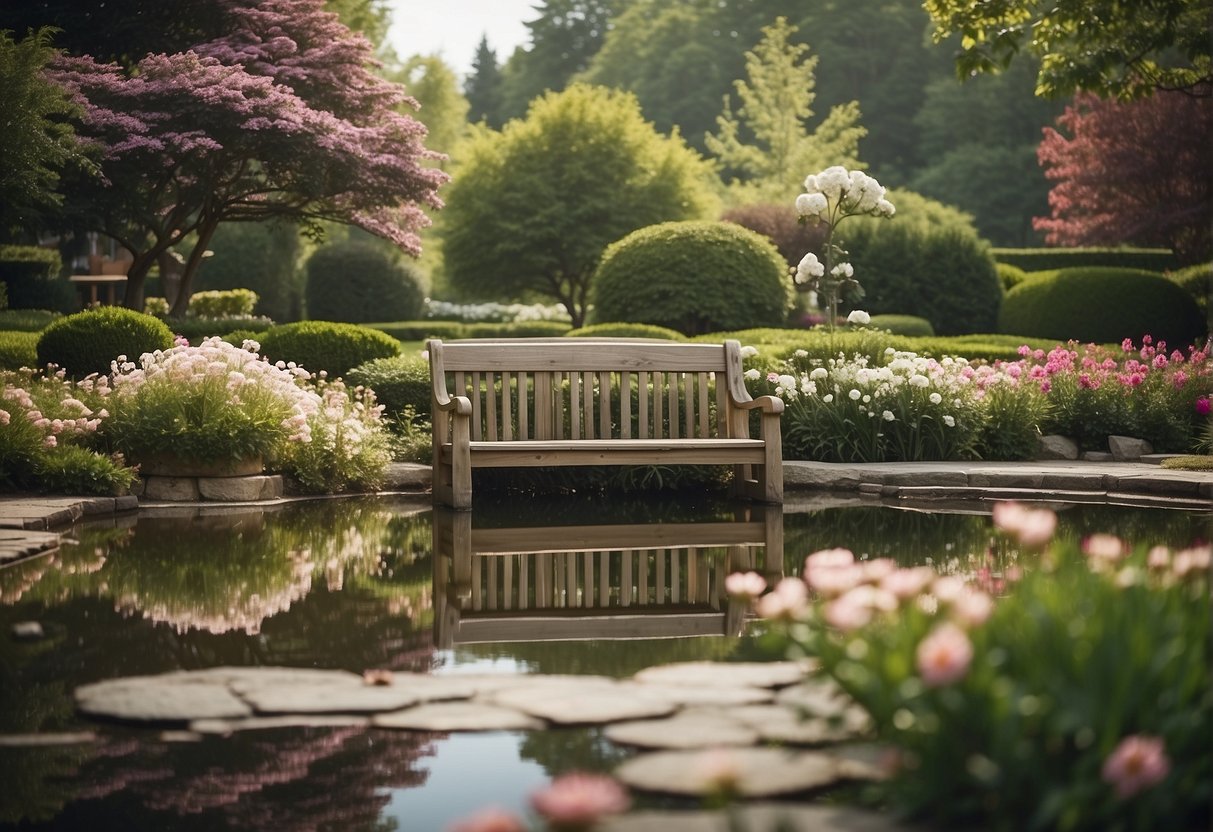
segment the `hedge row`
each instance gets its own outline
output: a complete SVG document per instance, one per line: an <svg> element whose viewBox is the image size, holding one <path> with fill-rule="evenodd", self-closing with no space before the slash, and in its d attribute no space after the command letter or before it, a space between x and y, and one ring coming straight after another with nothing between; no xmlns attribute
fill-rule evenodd
<svg viewBox="0 0 1213 832"><path fill-rule="evenodd" d="M478 338L530 337L559 337L570 331L571 326L568 322L550 321L535 321L508 323L494 323L486 322L468 323L435 320L431 321L412 321L373 323L365 325L390 335L403 342L417 341L432 338L447 340Z"/></svg>
<svg viewBox="0 0 1213 832"><path fill-rule="evenodd" d="M1076 247L1072 248L992 248L991 252L997 262L1015 266L1029 273L1064 268L1089 267L1118 267L1162 271L1174 268L1178 265L1173 253L1167 249L1120 247Z"/></svg>

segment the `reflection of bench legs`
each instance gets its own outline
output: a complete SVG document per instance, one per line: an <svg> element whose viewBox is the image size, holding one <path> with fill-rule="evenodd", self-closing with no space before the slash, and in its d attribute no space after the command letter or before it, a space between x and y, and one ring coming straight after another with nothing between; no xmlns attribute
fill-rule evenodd
<svg viewBox="0 0 1213 832"><path fill-rule="evenodd" d="M434 509L434 559L435 639L441 648L455 643L544 640L657 638L740 633L746 611L729 604L723 582L730 572L757 569L773 581L782 573L783 532L781 511L754 507L738 522L489 529L473 529L472 513ZM757 563L761 547L766 553L761 568Z"/></svg>

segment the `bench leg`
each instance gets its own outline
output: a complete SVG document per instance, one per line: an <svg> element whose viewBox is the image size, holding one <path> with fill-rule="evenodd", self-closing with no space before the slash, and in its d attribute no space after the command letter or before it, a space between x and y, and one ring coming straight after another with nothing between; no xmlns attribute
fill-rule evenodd
<svg viewBox="0 0 1213 832"><path fill-rule="evenodd" d="M780 419L779 413L763 413L761 434L765 444L765 452L764 463L757 474L760 493L757 498L765 502L779 504L783 503L783 476Z"/></svg>
<svg viewBox="0 0 1213 832"><path fill-rule="evenodd" d="M466 418L456 418L453 423L452 438L452 455L450 471L451 507L458 509L470 509L472 505L472 490L469 424Z"/></svg>

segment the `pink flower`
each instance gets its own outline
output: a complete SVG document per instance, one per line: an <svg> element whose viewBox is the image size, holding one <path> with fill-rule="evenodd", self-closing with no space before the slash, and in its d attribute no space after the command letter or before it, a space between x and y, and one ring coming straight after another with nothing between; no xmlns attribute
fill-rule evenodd
<svg viewBox="0 0 1213 832"><path fill-rule="evenodd" d="M630 805L630 799L625 789L616 781L608 776L589 773L573 773L559 776L545 789L535 792L531 797L531 806L556 830L588 830L604 816L621 813L627 810Z"/></svg>
<svg viewBox="0 0 1213 832"><path fill-rule="evenodd" d="M795 620L801 617L807 607L808 597L808 588L804 582L795 578L783 578L773 590L760 598L755 605L755 612L762 618L781 620Z"/></svg>
<svg viewBox="0 0 1213 832"><path fill-rule="evenodd" d="M845 549L838 548L816 552L806 557L803 576L805 583L814 590L826 596L835 596L841 594L863 582L864 578L863 568L855 563L853 552Z"/></svg>
<svg viewBox="0 0 1213 832"><path fill-rule="evenodd" d="M1203 396L1195 400L1195 407L1197 414L1204 416L1209 415L1213 408L1213 404L1208 396Z"/></svg>
<svg viewBox="0 0 1213 832"><path fill-rule="evenodd" d="M962 679L967 673L973 657L973 650L971 642L965 632L954 624L945 623L938 626L919 644L916 655L916 663L918 671L927 687L937 687L947 685Z"/></svg>
<svg viewBox="0 0 1213 832"><path fill-rule="evenodd" d="M1117 562L1123 558L1127 553L1125 545L1118 537L1108 534L1093 534L1082 541L1082 550L1093 562L1100 564L1104 563L1109 564Z"/></svg>
<svg viewBox="0 0 1213 832"><path fill-rule="evenodd" d="M993 519L996 527L1016 538L1021 544L1030 547L1038 547L1048 542L1052 537L1056 528L1056 515L1050 511L1029 509L1016 502L997 503L993 510Z"/></svg>
<svg viewBox="0 0 1213 832"><path fill-rule="evenodd" d="M758 598L766 588L766 580L756 572L751 571L743 573L731 573L725 580L726 593L731 597L746 600Z"/></svg>
<svg viewBox="0 0 1213 832"><path fill-rule="evenodd" d="M526 826L518 817L502 809L495 807L489 807L448 827L448 832L527 832Z"/></svg>
<svg viewBox="0 0 1213 832"><path fill-rule="evenodd" d="M952 604L953 615L965 626L970 627L979 626L987 621L994 609L994 603L991 597L983 591L971 590L959 596Z"/></svg>
<svg viewBox="0 0 1213 832"><path fill-rule="evenodd" d="M711 749L700 754L694 762L695 771L700 780L709 791L719 794L732 794L736 792L742 778L742 771L736 756L725 749Z"/></svg>
<svg viewBox="0 0 1213 832"><path fill-rule="evenodd" d="M900 600L906 600L917 595L925 589L936 577L935 571L929 567L923 566L914 568L900 569L884 577L881 581L880 586Z"/></svg>
<svg viewBox="0 0 1213 832"><path fill-rule="evenodd" d="M1124 738L1104 763L1102 770L1102 779L1114 786L1118 798L1125 799L1162 781L1170 771L1170 762L1165 752L1164 744L1161 738L1144 735L1135 735Z"/></svg>
<svg viewBox="0 0 1213 832"><path fill-rule="evenodd" d="M1167 357L1164 353L1160 353L1155 355L1152 362L1154 368L1159 369L1165 368L1168 363Z"/></svg>

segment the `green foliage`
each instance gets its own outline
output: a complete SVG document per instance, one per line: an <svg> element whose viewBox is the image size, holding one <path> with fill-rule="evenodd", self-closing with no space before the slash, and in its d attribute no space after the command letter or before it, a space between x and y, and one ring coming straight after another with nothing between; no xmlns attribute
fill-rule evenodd
<svg viewBox="0 0 1213 832"><path fill-rule="evenodd" d="M142 354L172 348L174 334L163 322L151 316L121 307L103 306L59 318L43 330L37 344L37 355L39 366L54 364L66 370L69 375L81 377L94 373L107 374L112 362L122 355L137 363Z"/></svg>
<svg viewBox="0 0 1213 832"><path fill-rule="evenodd" d="M38 489L46 492L74 495L96 495L109 496L127 494L136 477L136 471L111 457L75 445L60 445L47 451L38 458L34 466Z"/></svg>
<svg viewBox="0 0 1213 832"><path fill-rule="evenodd" d="M297 267L300 249L300 235L297 225L283 222L236 222L220 224L208 246L214 255L204 259L198 270L196 288L202 290L216 290L246 288L256 292L258 299L255 309L250 311L282 323L300 320L302 316L303 274Z"/></svg>
<svg viewBox="0 0 1213 832"><path fill-rule="evenodd" d="M869 326L874 329L884 330L896 335L932 337L936 334L929 321L924 318L910 315L888 314L871 315Z"/></svg>
<svg viewBox="0 0 1213 832"><path fill-rule="evenodd" d="M1126 542L1105 535L1099 545L1119 553L1110 558L1083 554L1074 538L1059 539L1041 558L1018 557L1022 579L1001 590L988 615L984 613L991 585L960 580L954 600L921 597L947 585L937 581L879 611L834 628L825 624L841 611L828 596L799 614L808 624L775 625L777 642L792 656L814 656L823 672L870 715L878 743L891 745L902 763L878 789L879 798L931 828L1030 829L1109 830L1199 829L1209 825L1208 781L1211 775L1207 741L1213 717L1207 682L1210 661L1208 569L1192 568L1198 552L1173 553L1160 546L1150 568L1146 567L1151 541ZM1130 736L1158 740L1169 763L1163 771L1129 767L1141 779L1136 793L1118 794L1116 770L1109 762Z"/></svg>
<svg viewBox="0 0 1213 832"><path fill-rule="evenodd" d="M718 330L780 324L791 306L785 260L766 238L734 224L715 222L674 222L640 229L608 247L594 279L594 322L622 321L660 325L693 335Z"/></svg>
<svg viewBox="0 0 1213 832"><path fill-rule="evenodd" d="M559 337L570 331L570 325L566 322L552 321L490 322L465 323L456 321L426 320L367 324L372 328L382 331L403 342L424 340L431 338L450 340L473 338L552 337Z"/></svg>
<svg viewBox="0 0 1213 832"><path fill-rule="evenodd" d="M387 466L391 459L388 436L374 409L375 395L367 391L349 390L339 381L319 383L318 391L324 402L323 408L309 415L310 441L290 443L282 468L306 493L338 493L348 490L377 490L382 484Z"/></svg>
<svg viewBox="0 0 1213 832"><path fill-rule="evenodd" d="M205 337L218 336L226 340L235 333L245 333L252 332L263 333L273 326L273 322L267 318L248 317L229 318L177 318L166 321L175 334L184 337L192 344L199 344ZM240 341L229 341L238 347Z"/></svg>
<svg viewBox="0 0 1213 832"><path fill-rule="evenodd" d="M15 370L24 367L35 367L38 361L36 347L40 335L36 332L6 331L0 329L0 370Z"/></svg>
<svg viewBox="0 0 1213 832"><path fill-rule="evenodd" d="M324 320L354 323L416 319L420 314L424 298L420 274L416 268L399 260L380 245L362 241L350 241L322 246L307 261L306 303L311 320Z"/></svg>
<svg viewBox="0 0 1213 832"><path fill-rule="evenodd" d="M60 317L60 313L48 310L26 309L20 310L10 309L8 310L0 310L0 331L38 332L46 328L51 322Z"/></svg>
<svg viewBox="0 0 1213 832"><path fill-rule="evenodd" d="M1049 406L1046 396L1034 384L1017 385L997 384L988 388L982 402L982 417L975 451L981 459L1005 461L1032 459L1037 450L1037 441L1041 433L1041 425Z"/></svg>
<svg viewBox="0 0 1213 832"><path fill-rule="evenodd" d="M1062 97L1087 90L1106 98L1136 99L1164 89L1197 90L1213 82L1213 48L1208 37L1208 3L1203 0L1166 0L1128 4L1112 0L1037 0L973 3L968 0L926 0L923 6L932 19L936 43L956 33L962 36L956 63L956 76L963 80L977 73L996 73L1006 68L1017 54L1029 54L1041 60L1035 92L1042 97Z"/></svg>
<svg viewBox="0 0 1213 832"><path fill-rule="evenodd" d="M251 316L259 298L257 293L249 289L240 288L221 291L203 291L192 293L189 302L189 313L196 317L208 320Z"/></svg>
<svg viewBox="0 0 1213 832"><path fill-rule="evenodd" d="M467 130L470 101L460 92L455 72L438 55L413 55L406 60L396 78L419 104L416 116L427 128L426 145L430 150L449 154Z"/></svg>
<svg viewBox="0 0 1213 832"><path fill-rule="evenodd" d="M761 234L771 240L790 267L794 268L808 251L821 251L825 238L825 227L820 224L798 222L796 211L790 202L758 203L744 205L725 211L721 217L723 221L732 222Z"/></svg>
<svg viewBox="0 0 1213 832"><path fill-rule="evenodd" d="M495 51L488 45L487 34L483 34L479 43L472 64L472 71L464 81L464 92L469 106L468 119L471 124L483 122L492 129L499 129L504 122L502 78Z"/></svg>
<svg viewBox="0 0 1213 832"><path fill-rule="evenodd" d="M1213 306L1210 302L1213 297L1213 262L1192 265L1172 272L1167 272L1166 276L1190 294L1205 317L1208 331L1213 331Z"/></svg>
<svg viewBox="0 0 1213 832"><path fill-rule="evenodd" d="M789 42L798 29L779 16L773 25L763 28L761 41L745 55L746 79L733 82L740 104L736 114L727 95L722 113L717 117L718 134L705 136L705 145L725 169L736 194L747 200L778 198L809 171L821 170L831 165L859 168L858 144L867 131L859 125L859 103L854 101L834 107L811 135L804 125L813 115L816 57L806 59L809 46Z"/></svg>
<svg viewBox="0 0 1213 832"><path fill-rule="evenodd" d="M1106 248L1092 247L1052 248L1004 248L994 247L991 252L997 262L1015 266L1029 273L1067 268L1100 266L1142 269L1152 271L1161 271L1172 268L1177 264L1171 250L1127 247Z"/></svg>
<svg viewBox="0 0 1213 832"><path fill-rule="evenodd" d="M481 128L463 146L455 177L444 194L447 205L441 216L446 276L455 289L470 299L504 300L530 294L555 299L569 309L575 325L584 323L591 279L606 246L636 229L659 222L713 216L716 202L710 183L716 180L711 168L677 137L662 137L642 118L635 98L625 93L577 84L560 93L549 93L533 102L525 119L508 122L500 133Z"/></svg>
<svg viewBox="0 0 1213 832"><path fill-rule="evenodd" d="M980 239L966 215L911 192L891 191L888 199L898 207L894 222L861 216L853 219L841 236L856 274L861 276L865 294L860 306L871 314L908 314L928 319L936 332L946 336L995 330L1002 291L988 245Z"/></svg>
<svg viewBox="0 0 1213 832"><path fill-rule="evenodd" d="M1092 267L1063 269L1033 277L1008 292L1004 299L998 327L1001 332L1066 341L1072 339L1082 342L1113 343L1128 338L1138 341L1146 334L1176 346L1188 345L1205 336L1205 323L1194 301L1183 289L1159 274L1142 270Z"/></svg>
<svg viewBox="0 0 1213 832"><path fill-rule="evenodd" d="M75 293L69 281L60 279L61 259L57 251L36 246L0 245L0 283L5 283L8 306L13 309L40 309L62 311L70 309L75 301Z"/></svg>
<svg viewBox="0 0 1213 832"><path fill-rule="evenodd" d="M234 346L241 347L246 340L252 340L259 344L264 335L267 330L235 329L220 336L223 341Z"/></svg>
<svg viewBox="0 0 1213 832"><path fill-rule="evenodd" d="M1213 455L1182 455L1161 460L1160 467L1169 470L1179 470L1213 472Z"/></svg>
<svg viewBox="0 0 1213 832"><path fill-rule="evenodd" d="M1029 273L1018 267L1004 262L996 262L996 271L1005 293L1027 279Z"/></svg>
<svg viewBox="0 0 1213 832"><path fill-rule="evenodd" d="M400 342L383 332L354 324L317 321L305 321L272 328L266 333L261 344L263 354L271 361L293 362L312 373L326 372L332 378L341 377L354 367L375 359L395 356L400 353Z"/></svg>
<svg viewBox="0 0 1213 832"><path fill-rule="evenodd" d="M432 390L429 363L419 355L400 355L392 357L375 359L352 368L345 377L350 386L363 386L373 390L377 400L383 407L386 415L399 419L399 414L409 409L417 416L426 417L430 414Z"/></svg>
<svg viewBox="0 0 1213 832"><path fill-rule="evenodd" d="M686 336L681 333L669 328L649 324L612 322L591 325L566 332L565 337L584 337L588 338L605 337L630 338L649 338L680 341L687 340Z"/></svg>

